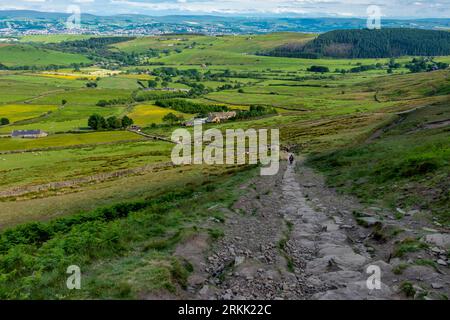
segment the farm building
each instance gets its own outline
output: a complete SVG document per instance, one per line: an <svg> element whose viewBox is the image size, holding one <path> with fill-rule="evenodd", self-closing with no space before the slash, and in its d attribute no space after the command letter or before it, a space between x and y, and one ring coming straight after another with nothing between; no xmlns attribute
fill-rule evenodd
<svg viewBox="0 0 450 320"><path fill-rule="evenodd" d="M135 125L131 125L129 128L129 130L134 131L141 132L142 128L139 126Z"/></svg>
<svg viewBox="0 0 450 320"><path fill-rule="evenodd" d="M235 117L236 116L236 112L235 111L232 111L228 112L219 112L209 113L207 122L214 123L220 123L221 121L228 120Z"/></svg>
<svg viewBox="0 0 450 320"><path fill-rule="evenodd" d="M31 138L31 139L44 137L48 136L48 133L44 131L40 130L14 130L11 135L12 138Z"/></svg>

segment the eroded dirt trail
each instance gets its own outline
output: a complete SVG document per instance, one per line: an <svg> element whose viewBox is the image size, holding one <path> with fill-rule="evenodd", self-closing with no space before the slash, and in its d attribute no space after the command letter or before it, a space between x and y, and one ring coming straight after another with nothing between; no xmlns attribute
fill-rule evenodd
<svg viewBox="0 0 450 320"><path fill-rule="evenodd" d="M383 284L381 290L368 290L366 281L369 276L366 272L366 267L370 260L370 256L361 245L352 243L345 230L355 228L350 218L346 222L338 210L332 213L320 205L314 209L303 193L294 171L294 166L288 166L284 174L283 187L283 201L286 205L282 207L281 212L292 229L286 249L288 256L292 258L296 268L295 272L301 274L305 280L306 287L310 289L308 298L319 299L362 299L389 298L392 294L390 289Z"/></svg>
<svg viewBox="0 0 450 320"><path fill-rule="evenodd" d="M331 189L326 187L322 177L300 163L296 166L283 163L277 176L273 177L256 177L241 187L242 195L232 208L214 207L225 213L224 237L216 242L200 258L186 257L193 263L195 271L190 280L189 297L195 299L393 299L400 298L392 265L388 263L390 258L373 252L368 252L367 241L373 235L373 229L358 226L351 212L364 209L355 199L337 194ZM367 280L371 274L366 273L369 266L377 266L382 274L381 289L371 290L367 287Z"/></svg>

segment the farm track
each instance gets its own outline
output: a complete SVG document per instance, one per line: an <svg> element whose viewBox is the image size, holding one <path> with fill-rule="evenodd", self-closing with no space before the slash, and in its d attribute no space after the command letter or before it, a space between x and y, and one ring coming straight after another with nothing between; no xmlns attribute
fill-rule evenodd
<svg viewBox="0 0 450 320"><path fill-rule="evenodd" d="M44 93L33 97L28 99L16 101L15 103L23 103L28 104L35 100L36 100L43 97L49 96L53 94L62 92L66 92L66 90L62 89L57 89L59 90L55 90L49 91ZM76 90L69 90L72 91L78 91Z"/></svg>

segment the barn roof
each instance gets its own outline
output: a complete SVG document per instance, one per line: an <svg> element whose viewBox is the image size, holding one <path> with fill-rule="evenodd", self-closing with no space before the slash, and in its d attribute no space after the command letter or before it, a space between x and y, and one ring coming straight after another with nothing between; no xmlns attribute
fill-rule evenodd
<svg viewBox="0 0 450 320"><path fill-rule="evenodd" d="M43 131L39 129L40 130L14 130L11 135L12 136L14 137L15 136L34 135L42 134L43 132Z"/></svg>

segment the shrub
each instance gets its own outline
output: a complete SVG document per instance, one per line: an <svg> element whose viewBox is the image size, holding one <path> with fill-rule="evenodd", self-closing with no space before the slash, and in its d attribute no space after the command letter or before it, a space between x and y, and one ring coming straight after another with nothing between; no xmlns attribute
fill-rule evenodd
<svg viewBox="0 0 450 320"><path fill-rule="evenodd" d="M167 99L163 100L157 100L154 105L164 108L169 108L179 112L194 114L205 114L209 112L216 112L227 111L229 110L227 106L219 105L207 105L184 100L180 99Z"/></svg>
<svg viewBox="0 0 450 320"><path fill-rule="evenodd" d="M162 119L162 121L171 125L173 125L181 122L184 120L183 116L176 116L176 115L172 113L167 113Z"/></svg>
<svg viewBox="0 0 450 320"><path fill-rule="evenodd" d="M307 71L321 73L326 73L330 72L329 68L325 66L311 66L311 67L307 69Z"/></svg>
<svg viewBox="0 0 450 320"><path fill-rule="evenodd" d="M107 123L104 117L98 114L94 114L90 116L88 120L88 126L94 130L99 130L104 129L107 127Z"/></svg>
<svg viewBox="0 0 450 320"><path fill-rule="evenodd" d="M121 122L123 128L126 128L132 125L134 122L131 118L125 115L122 119Z"/></svg>
<svg viewBox="0 0 450 320"><path fill-rule="evenodd" d="M111 116L106 120L108 128L113 129L118 129L122 127L122 120L117 118L116 116Z"/></svg>

